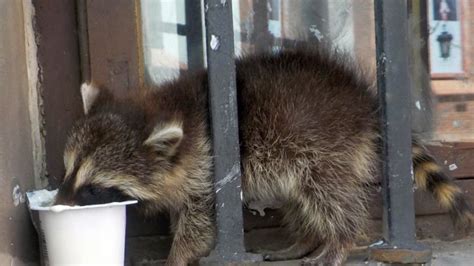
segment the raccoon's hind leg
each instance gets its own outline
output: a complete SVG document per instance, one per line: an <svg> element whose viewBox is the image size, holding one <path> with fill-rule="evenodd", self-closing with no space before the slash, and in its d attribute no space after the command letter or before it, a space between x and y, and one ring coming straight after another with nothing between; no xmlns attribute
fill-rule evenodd
<svg viewBox="0 0 474 266"><path fill-rule="evenodd" d="M341 265L345 260L350 249L354 244L358 234L362 232L367 220L367 213L366 204L367 192L364 186L351 177L347 177L347 180L332 178L325 180L318 180L318 183L304 184L304 188L296 194L291 204L284 208L284 220L291 234L297 238L296 244L287 249L265 255L266 260L283 260L299 258L307 256L302 263L306 265L318 265L318 263L325 265Z"/></svg>

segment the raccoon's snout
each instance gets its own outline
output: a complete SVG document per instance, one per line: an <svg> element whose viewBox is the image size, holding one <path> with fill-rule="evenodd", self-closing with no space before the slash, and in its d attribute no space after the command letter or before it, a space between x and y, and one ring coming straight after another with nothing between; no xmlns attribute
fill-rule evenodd
<svg viewBox="0 0 474 266"><path fill-rule="evenodd" d="M100 204L130 200L131 198L119 190L115 188L102 188L97 186L91 185L87 185L78 189L74 198L76 204L81 206L85 205Z"/></svg>
<svg viewBox="0 0 474 266"><path fill-rule="evenodd" d="M56 199L55 204L83 206L87 205L100 204L130 200L133 198L129 197L119 190L115 188L104 188L92 185L86 185L79 188L75 193L71 193L68 195L60 188Z"/></svg>

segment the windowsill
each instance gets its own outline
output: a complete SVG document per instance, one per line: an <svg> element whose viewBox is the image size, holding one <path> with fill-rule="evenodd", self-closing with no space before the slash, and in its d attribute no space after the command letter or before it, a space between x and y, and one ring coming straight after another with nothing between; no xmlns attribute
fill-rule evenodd
<svg viewBox="0 0 474 266"><path fill-rule="evenodd" d="M469 80L463 79L452 79L450 80L432 80L432 89L434 94L438 96L455 95L470 95L474 94L474 83Z"/></svg>

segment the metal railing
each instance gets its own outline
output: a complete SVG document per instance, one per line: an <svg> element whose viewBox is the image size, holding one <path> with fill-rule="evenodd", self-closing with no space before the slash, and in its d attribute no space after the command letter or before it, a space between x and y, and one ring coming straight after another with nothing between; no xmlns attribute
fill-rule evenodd
<svg viewBox="0 0 474 266"><path fill-rule="evenodd" d="M237 103L234 55L234 45L231 1L213 0L205 0L205 22L209 93L211 124L214 160L214 180L216 195L216 214L217 234L216 245L210 256L203 260L208 264L220 265L224 262L235 262L253 260L261 260L258 256L245 253L244 242L241 189L241 171L239 141Z"/></svg>
<svg viewBox="0 0 474 266"><path fill-rule="evenodd" d="M431 249L416 243L412 164L411 95L411 86L409 68L409 54L407 1L388 1L376 0L375 5L375 25L378 93L381 110L380 120L382 139L382 163L381 167L383 195L383 235L385 242L381 245L373 246L370 250L370 256L373 260L397 263L424 263L429 261L431 257Z"/></svg>
<svg viewBox="0 0 474 266"><path fill-rule="evenodd" d="M411 152L411 126L410 75L408 71L408 56L409 52L407 4L407 0L389 1L375 0L375 9L377 60L377 78L381 115L380 119L383 139L382 150L383 220L384 244L370 247L370 259L393 263L424 263L430 261L432 250L416 243ZM205 22L207 58L210 91L209 95L211 117L216 198L217 241L215 248L209 257L202 260L205 264L221 265L230 262L249 261L257 261L262 258L245 253L243 238L243 223L241 203L241 181L235 75L232 16L232 1L218 0L205 0Z"/></svg>

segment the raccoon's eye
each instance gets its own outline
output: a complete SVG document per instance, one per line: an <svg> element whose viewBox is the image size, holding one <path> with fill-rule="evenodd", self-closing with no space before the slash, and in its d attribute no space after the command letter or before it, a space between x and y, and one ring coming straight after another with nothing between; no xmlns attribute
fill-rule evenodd
<svg viewBox="0 0 474 266"><path fill-rule="evenodd" d="M98 187L92 186L90 187L89 188L89 193L94 196L97 196L101 194L104 190L104 189Z"/></svg>

